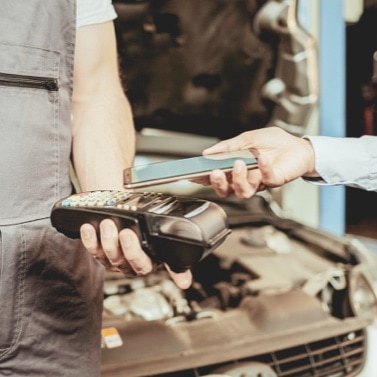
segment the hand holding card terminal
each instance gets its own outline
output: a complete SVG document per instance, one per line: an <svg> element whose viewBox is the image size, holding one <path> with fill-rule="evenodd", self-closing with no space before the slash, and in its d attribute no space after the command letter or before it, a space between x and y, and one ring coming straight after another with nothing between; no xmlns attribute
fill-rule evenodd
<svg viewBox="0 0 377 377"><path fill-rule="evenodd" d="M202 259L221 244L230 232L225 212L220 206L209 201L191 198L173 196L154 192L140 193L107 190L109 191L93 191L74 194L57 202L51 210L51 224L60 232L71 238L80 238L80 226L85 223L91 223L99 232L99 223L106 218L112 219L120 230L124 228L132 228L139 237L143 250L155 261L167 263L174 272L183 272Z"/></svg>

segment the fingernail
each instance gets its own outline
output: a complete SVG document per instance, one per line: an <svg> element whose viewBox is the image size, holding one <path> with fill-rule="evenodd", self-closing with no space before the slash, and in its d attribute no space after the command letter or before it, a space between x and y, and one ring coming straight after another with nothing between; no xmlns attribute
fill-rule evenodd
<svg viewBox="0 0 377 377"><path fill-rule="evenodd" d="M86 239L89 239L91 237L91 233L89 229L88 228L84 226L82 229L82 237Z"/></svg>
<svg viewBox="0 0 377 377"><path fill-rule="evenodd" d="M123 236L122 234L121 242L123 246L127 247L131 246L132 242L131 236L128 234L124 234Z"/></svg>
<svg viewBox="0 0 377 377"><path fill-rule="evenodd" d="M108 237L110 237L112 233L112 230L110 226L105 225L103 228L103 236Z"/></svg>

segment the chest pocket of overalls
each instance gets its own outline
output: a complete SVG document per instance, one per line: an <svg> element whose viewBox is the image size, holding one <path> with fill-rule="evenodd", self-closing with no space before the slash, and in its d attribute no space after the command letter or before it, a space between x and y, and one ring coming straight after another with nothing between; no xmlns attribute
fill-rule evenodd
<svg viewBox="0 0 377 377"><path fill-rule="evenodd" d="M0 144L1 155L0 164L0 174L2 182L0 193L0 225L33 220L48 215L50 208L50 203L45 203L45 198L50 197L57 184L59 169L59 67L60 56L58 52L0 42L0 129L1 133Z"/></svg>
<svg viewBox="0 0 377 377"><path fill-rule="evenodd" d="M50 209L50 204L45 205L44 200L52 188L56 187L56 176L59 140L58 136L59 86L59 54L55 52L0 42L0 129L1 133L0 144L1 157L0 166L1 187L0 192L0 320L0 363L15 347L25 325L24 298L26 284L25 271L26 246L23 240L23 222L46 216ZM13 236L4 237L12 228Z"/></svg>

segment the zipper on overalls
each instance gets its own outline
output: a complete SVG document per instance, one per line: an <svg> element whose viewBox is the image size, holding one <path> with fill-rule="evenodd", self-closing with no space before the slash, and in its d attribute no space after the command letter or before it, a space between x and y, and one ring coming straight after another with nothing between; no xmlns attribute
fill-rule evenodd
<svg viewBox="0 0 377 377"><path fill-rule="evenodd" d="M23 75L12 74L0 73L0 86L9 86L23 88L39 89L43 89L49 91L56 91L59 89L57 79L51 78Z"/></svg>

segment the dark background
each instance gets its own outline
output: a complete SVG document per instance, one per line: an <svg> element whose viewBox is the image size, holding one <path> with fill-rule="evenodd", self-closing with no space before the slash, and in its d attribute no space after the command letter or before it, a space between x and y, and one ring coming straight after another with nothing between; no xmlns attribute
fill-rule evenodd
<svg viewBox="0 0 377 377"><path fill-rule="evenodd" d="M347 26L346 35L346 104L347 136L356 137L367 134L377 135L377 118L375 113L377 88L377 77L377 72L373 73L373 55L377 48L377 1L366 1L365 11L357 24ZM354 188L346 188L346 216L347 232L374 238L377 238L377 192L368 192Z"/></svg>
<svg viewBox="0 0 377 377"><path fill-rule="evenodd" d="M114 0L119 16L116 22L116 27L124 84L135 115L135 124L138 131L146 127L213 136L223 139L231 137L247 130L263 127L269 122L274 105L260 98L260 90L264 83L274 76L277 41L273 35L255 35L251 26L252 18L266 0ZM357 137L366 134L377 135L377 119L374 115L377 94L377 77L373 79L373 54L377 49L377 0L365 0L365 10L358 23L346 26L346 136ZM346 187L346 232L377 238L377 193Z"/></svg>

